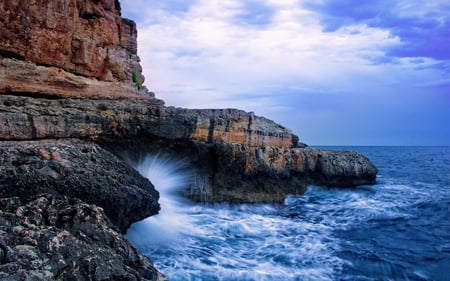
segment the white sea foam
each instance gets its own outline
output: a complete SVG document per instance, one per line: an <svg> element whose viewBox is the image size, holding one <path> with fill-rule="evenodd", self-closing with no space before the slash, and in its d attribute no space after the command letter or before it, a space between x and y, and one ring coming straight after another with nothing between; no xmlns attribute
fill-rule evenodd
<svg viewBox="0 0 450 281"><path fill-rule="evenodd" d="M286 199L283 206L262 205L194 204L179 196L179 191L187 186L195 175L187 170L184 161L175 161L166 157L157 156L146 159L137 169L149 178L160 192L162 209L160 214L135 224L128 230L127 237L142 252L152 258L156 266L172 280L329 280L416 280L425 279L444 280L440 276L447 276L450 259L448 239L449 190L448 163L443 166L440 178L428 177L414 171L413 167L383 171L384 175L376 186L353 189L331 189L311 186L303 196L293 196ZM408 176L417 175L420 180L404 178L403 169ZM399 156L387 153L381 156L394 158Z"/></svg>

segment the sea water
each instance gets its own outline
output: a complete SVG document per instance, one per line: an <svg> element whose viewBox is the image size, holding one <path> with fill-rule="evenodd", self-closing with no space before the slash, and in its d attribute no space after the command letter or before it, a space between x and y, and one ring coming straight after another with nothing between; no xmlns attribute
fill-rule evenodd
<svg viewBox="0 0 450 281"><path fill-rule="evenodd" d="M409 280L450 280L450 147L342 147L364 153L379 169L376 185L353 188L324 188L311 186L304 195L287 197L283 205L263 205L195 204L179 196L177 191L185 187L192 177L184 162L158 156L147 158L137 169L152 181L161 194L161 210L160 214L134 224L128 230L127 237L142 253L152 259L156 267L172 281L181 280Z"/></svg>

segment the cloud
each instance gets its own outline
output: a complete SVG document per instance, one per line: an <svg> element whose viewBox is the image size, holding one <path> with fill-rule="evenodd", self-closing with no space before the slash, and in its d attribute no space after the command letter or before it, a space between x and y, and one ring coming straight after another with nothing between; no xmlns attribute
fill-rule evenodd
<svg viewBox="0 0 450 281"><path fill-rule="evenodd" d="M216 0L166 1L122 0L123 14L137 21L139 50L147 86L169 105L197 108L230 107L253 111L282 123L314 143L359 142L370 142L369 136L384 135L383 126L395 124L399 131L413 111L422 113L421 119L434 124L440 118L431 116L431 105L449 105L450 99L442 94L449 85L448 38L448 15L444 1L418 1L419 5L404 1L377 0L371 1L322 1L317 5L308 0L268 0L260 1ZM351 130L362 132L351 141ZM443 130L450 133L448 124Z"/></svg>
<svg viewBox="0 0 450 281"><path fill-rule="evenodd" d="M347 25L362 24L362 23L374 28L382 28L390 31L392 35L399 37L401 44L386 49L388 56L407 57L428 57L440 60L446 60L450 59L450 52L448 52L450 45L450 4L446 1L426 1L422 0L414 1L398 1L384 0L362 1L355 0L341 1L326 0L319 3L308 3L307 6L319 14L325 32L333 32Z"/></svg>

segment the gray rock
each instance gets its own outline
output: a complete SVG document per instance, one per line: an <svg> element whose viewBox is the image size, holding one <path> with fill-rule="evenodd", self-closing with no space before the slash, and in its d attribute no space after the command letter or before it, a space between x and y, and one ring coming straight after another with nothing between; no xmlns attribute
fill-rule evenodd
<svg viewBox="0 0 450 281"><path fill-rule="evenodd" d="M116 229L101 208L70 197L46 194L28 197L26 204L23 198L13 197L0 199L0 280L165 280L163 276L154 268L150 260L138 253Z"/></svg>
<svg viewBox="0 0 450 281"><path fill-rule="evenodd" d="M77 198L87 203L96 205L103 208L108 217L121 232L125 232L131 223L140 220L157 213L159 209L158 199L159 195L150 182L131 167L112 154L93 143L73 139L69 140L16 141L0 142L0 198L4 198L17 196L23 201L37 194L46 193L68 196L72 198Z"/></svg>

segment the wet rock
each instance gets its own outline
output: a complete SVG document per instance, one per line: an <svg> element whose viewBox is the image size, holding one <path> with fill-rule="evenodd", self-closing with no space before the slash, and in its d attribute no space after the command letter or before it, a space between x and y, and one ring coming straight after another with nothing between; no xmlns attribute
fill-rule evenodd
<svg viewBox="0 0 450 281"><path fill-rule="evenodd" d="M216 143L208 143L192 140L172 140L147 136L130 139L123 139L112 142L102 142L101 145L127 161L138 163L147 154L155 155L162 154L170 158L185 161L193 174L193 181L188 183L183 195L197 201L206 202L265 203L281 203L289 195L300 195L304 193L308 185L317 185L333 187L354 187L360 185L370 185L375 183L378 170L366 156L350 151L323 150L304 148L286 148L273 146L253 147L244 144L220 142Z"/></svg>
<svg viewBox="0 0 450 281"><path fill-rule="evenodd" d="M281 203L289 195L299 195L305 193L307 185L318 185L334 187L350 187L374 184L378 170L365 156L351 151L339 151L296 148L264 147L250 147L238 144L217 144L214 149L214 156L210 164L215 169L208 175L210 187L208 192L209 196L207 201L218 202L230 202L258 203L262 202L273 203ZM199 199L200 192L194 192L194 199Z"/></svg>

